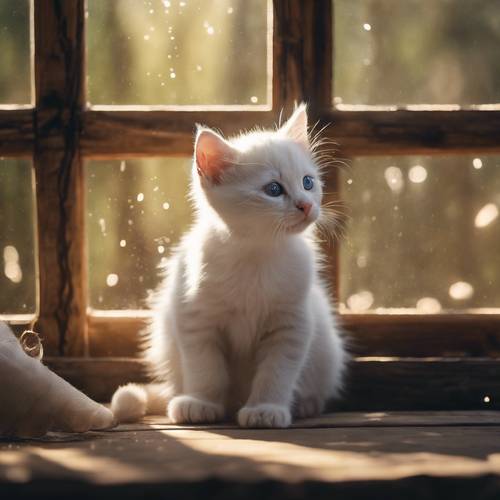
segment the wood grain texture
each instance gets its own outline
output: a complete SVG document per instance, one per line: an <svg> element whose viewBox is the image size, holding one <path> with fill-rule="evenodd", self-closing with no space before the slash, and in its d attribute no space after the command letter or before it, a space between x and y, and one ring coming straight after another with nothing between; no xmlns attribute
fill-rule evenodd
<svg viewBox="0 0 500 500"><path fill-rule="evenodd" d="M340 156L346 156L393 154L443 154L494 153L500 152L500 111L474 110L439 111L399 110L395 111L366 111L334 111L322 114L321 119L322 123L331 124L326 131L329 137L338 143Z"/></svg>
<svg viewBox="0 0 500 500"><path fill-rule="evenodd" d="M339 315L339 322L348 340L349 349L355 356L452 357L488 357L500 359L500 315L490 314L430 315L367 315ZM144 328L148 316L147 312L123 311L89 316L89 351L91 356L102 357L119 356L132 357L137 356L139 345L139 331Z"/></svg>
<svg viewBox="0 0 500 500"><path fill-rule="evenodd" d="M34 111L31 107L15 106L0 106L0 156L8 156L12 157L19 156L27 156L31 157L33 153L34 135L33 125Z"/></svg>
<svg viewBox="0 0 500 500"><path fill-rule="evenodd" d="M500 358L500 314L457 314L419 315L415 314L401 315L388 315L354 314L340 316L340 321L348 336L353 350L357 355L362 356L463 357L483 357Z"/></svg>
<svg viewBox="0 0 500 500"><path fill-rule="evenodd" d="M500 495L499 425L481 426L481 419L473 411L468 418L462 416L463 425L432 425L437 420L447 420L447 415L407 415L403 417L417 424L390 426L391 416L386 419L387 425L374 428L362 424L372 419L369 415L337 413L325 416L322 427L304 427L288 429L242 429L218 426L168 426L159 419L148 419L140 424L119 426L115 429L76 436L54 434L38 440L18 443L0 443L0 497L5 498L140 499L144 498L173 499L217 498L222 500L335 499L494 499ZM360 426L338 425L351 419L357 421Z"/></svg>
<svg viewBox="0 0 500 500"><path fill-rule="evenodd" d="M34 4L35 33L36 131L35 157L40 285L40 313L36 328L44 338L48 354L80 355L84 353L86 297L86 261L84 249L84 186L78 142L80 125L80 114L83 107L83 83L84 49L83 33L84 19L84 0L37 0Z"/></svg>
<svg viewBox="0 0 500 500"><path fill-rule="evenodd" d="M346 111L316 112L311 108L310 123L318 123L318 127L326 127L323 135L336 143L337 157L368 155L413 154L483 154L500 152L500 111L463 110L459 111ZM92 157L165 156L191 155L195 123L203 123L219 129L226 135L236 134L239 130L257 126L271 127L279 120L279 111L175 111L120 110L114 106L105 111L85 111L83 117L82 146L85 156ZM294 88L292 102L303 98ZM287 109L293 106L282 104Z"/></svg>
<svg viewBox="0 0 500 500"><path fill-rule="evenodd" d="M249 129L257 125L271 127L276 121L275 113L268 111L189 111L180 109L176 111L142 110L120 110L111 106L109 111L103 110L98 111L92 110L84 112L81 140L82 151L85 156L93 158L119 158L139 156L191 156L193 151L194 137L197 122L219 130L226 136L234 135L245 129Z"/></svg>
<svg viewBox="0 0 500 500"><path fill-rule="evenodd" d="M332 409L347 411L425 410L457 410L500 409L500 360L487 359L399 358L356 358L351 364L347 383L343 399L332 404ZM118 385L130 382L145 382L145 365L139 360L130 358L74 359L49 358L47 362L48 366L90 396L100 401L108 401ZM486 395L490 401L485 401Z"/></svg>
<svg viewBox="0 0 500 500"><path fill-rule="evenodd" d="M273 99L274 109L279 110L284 109L288 115L291 111L295 103L303 101L308 103L311 111L316 112L322 109L328 109L331 105L331 86L332 62L331 55L332 41L331 0L318 0L305 2L301 0L275 0L273 4L274 10L274 57L273 86Z"/></svg>
<svg viewBox="0 0 500 500"><path fill-rule="evenodd" d="M315 494L304 496L299 493L307 481L327 485L378 480L392 481L409 477L450 478L480 477L486 474L500 475L500 465L497 459L499 427L432 427L392 427L373 429L360 427L342 428L335 425L336 415L328 416L330 426L310 429L240 429L212 426L201 429L185 428L156 428L155 424L146 422L132 431L118 429L88 435L62 443L51 437L9 448L7 443L0 444L1 454L8 453L9 460L0 460L0 482L15 481L15 475L8 473L13 464L23 464L29 472L27 482L32 478L51 480L52 484L65 480L79 481L81 485L124 485L124 497L129 499L128 490L138 484L157 484L169 492L168 498L184 498L185 494L171 495L171 487L180 481L184 486L210 480L223 481L226 485L239 483L251 488L271 480L298 490L290 498L318 498ZM196 498L241 498L233 495L210 495L205 494ZM425 496L404 496L390 498L430 498ZM143 493L140 498L157 498ZM361 498L387 498L369 495Z"/></svg>

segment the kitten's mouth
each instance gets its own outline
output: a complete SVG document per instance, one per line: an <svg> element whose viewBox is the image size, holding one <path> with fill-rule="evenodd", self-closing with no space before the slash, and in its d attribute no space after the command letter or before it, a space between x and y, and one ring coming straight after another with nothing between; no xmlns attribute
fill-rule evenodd
<svg viewBox="0 0 500 500"><path fill-rule="evenodd" d="M307 217L299 221L291 224L287 227L288 232L293 232L291 233L300 232L314 222L314 221Z"/></svg>

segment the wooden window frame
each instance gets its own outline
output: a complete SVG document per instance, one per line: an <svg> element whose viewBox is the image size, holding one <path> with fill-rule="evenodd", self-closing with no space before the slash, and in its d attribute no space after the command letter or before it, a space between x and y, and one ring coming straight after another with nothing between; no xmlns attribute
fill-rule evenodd
<svg viewBox="0 0 500 500"><path fill-rule="evenodd" d="M34 106L0 106L0 156L33 158L36 180L39 288L40 304L35 328L43 335L50 365L95 397L107 398L111 389L128 378L142 378L142 362L129 358L136 350L137 331L145 321L145 312L104 312L90 315L87 306L87 260L85 244L85 202L83 160L90 159L191 155L194 123L202 122L230 133L257 125L273 125L283 109L288 114L296 101L308 101L311 120L327 126L324 133L339 144L339 156L378 155L500 153L500 106L495 105L458 109L441 106L383 110L360 106L346 111L332 108L333 0L274 0L272 4L272 107L231 106L214 108L170 106L86 106L85 94L85 0L34 0L32 8L34 79ZM352 364L350 389L342 407L351 409L420 408L497 408L495 394L499 394L500 309L487 314L391 315L347 314L340 317L351 337L356 359ZM335 247L326 249L331 257L331 279L337 288L338 254ZM328 192L338 190L338 173L334 168L327 173Z"/></svg>

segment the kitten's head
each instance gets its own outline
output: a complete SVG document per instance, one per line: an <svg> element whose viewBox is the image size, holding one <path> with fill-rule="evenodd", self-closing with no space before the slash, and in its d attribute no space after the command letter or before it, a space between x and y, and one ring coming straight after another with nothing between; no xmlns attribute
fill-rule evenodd
<svg viewBox="0 0 500 500"><path fill-rule="evenodd" d="M319 217L322 194L322 187L318 169L313 159L307 128L307 114L305 105L300 105L289 119L279 130L252 132L227 141L211 129L200 128L196 136L193 174L194 178L195 198L203 197L218 215L232 231L249 236L278 235L302 232ZM208 207L198 199L198 207L201 212Z"/></svg>

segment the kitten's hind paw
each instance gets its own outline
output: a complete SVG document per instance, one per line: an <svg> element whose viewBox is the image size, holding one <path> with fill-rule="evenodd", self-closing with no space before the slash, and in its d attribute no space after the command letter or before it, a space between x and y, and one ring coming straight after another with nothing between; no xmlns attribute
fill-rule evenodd
<svg viewBox="0 0 500 500"><path fill-rule="evenodd" d="M293 408L293 414L294 418L307 418L317 416L321 414L324 408L324 401L317 397L313 396L307 397L301 397L300 395L294 403Z"/></svg>
<svg viewBox="0 0 500 500"><path fill-rule="evenodd" d="M224 408L222 405L203 400L187 395L181 395L173 398L169 403L167 408L168 416L172 422L180 424L185 423L212 423L223 420L224 416Z"/></svg>
<svg viewBox="0 0 500 500"><path fill-rule="evenodd" d="M291 416L290 411L287 407L273 404L261 404L253 407L243 407L238 413L238 423L241 427L258 428L282 428L289 427L291 423Z"/></svg>

